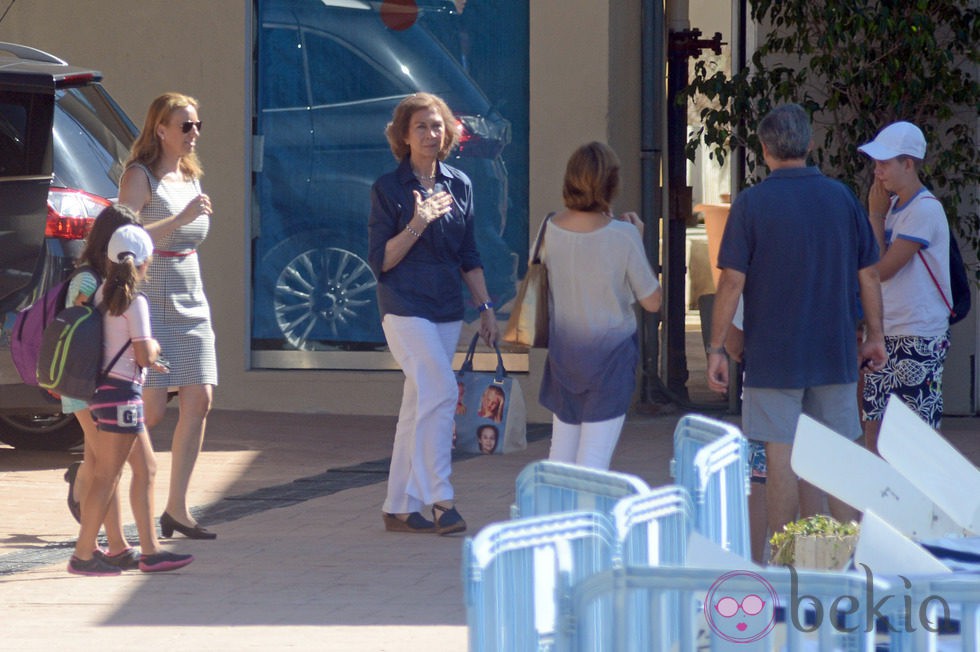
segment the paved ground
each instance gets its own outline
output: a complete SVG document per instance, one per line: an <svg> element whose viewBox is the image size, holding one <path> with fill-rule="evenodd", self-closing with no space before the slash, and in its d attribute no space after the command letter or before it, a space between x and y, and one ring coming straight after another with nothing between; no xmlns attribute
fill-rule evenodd
<svg viewBox="0 0 980 652"><path fill-rule="evenodd" d="M134 571L115 578L82 578L65 573L77 527L65 507L64 468L79 454L23 452L0 446L0 650L151 649L399 651L455 651L467 648L460 565L462 538L385 533L379 516L394 419L218 411L210 418L207 442L195 475L191 498L204 522L220 535L216 541L190 541L179 537L166 542L167 549L195 554L196 562L180 572L150 576ZM474 533L485 524L507 518L516 475L527 463L547 456L547 428L537 427L527 451L514 455L460 459L453 466L459 506ZM628 421L612 467L636 474L653 486L669 482L668 463L677 413L657 416L635 415ZM945 431L952 441L975 461L980 460L980 419L947 419ZM170 462L168 434L175 416L172 411L154 439L158 452L157 505L163 504Z"/></svg>
<svg viewBox="0 0 980 652"><path fill-rule="evenodd" d="M0 624L0 650L122 648L129 645L223 649L465 650L465 620L460 577L461 538L385 533L379 515L394 418L289 415L216 411L210 419L207 444L195 475L192 503L208 507L201 519L220 535L216 541L191 541L178 537L166 543L168 549L194 553L198 560L181 572L151 576L133 572L117 578L82 578L66 574L65 566L77 527L65 508L63 470L78 454L22 452L0 447ZM530 461L547 456L547 439L539 439L518 455L464 458L453 466L460 509L474 532L491 521L507 519L516 475ZM677 417L635 418L628 425L615 465L655 484L667 482L670 434ZM160 479L168 477L169 444L157 438ZM166 480L157 483L157 503L163 502Z"/></svg>

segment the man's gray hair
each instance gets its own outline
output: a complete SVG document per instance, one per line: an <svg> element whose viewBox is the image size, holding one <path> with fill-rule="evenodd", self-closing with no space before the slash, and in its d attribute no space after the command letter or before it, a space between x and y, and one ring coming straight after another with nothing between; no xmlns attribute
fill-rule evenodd
<svg viewBox="0 0 980 652"><path fill-rule="evenodd" d="M758 136L773 157L780 160L802 159L807 156L812 136L812 132L808 115L799 104L785 104L774 109L763 118L758 127Z"/></svg>

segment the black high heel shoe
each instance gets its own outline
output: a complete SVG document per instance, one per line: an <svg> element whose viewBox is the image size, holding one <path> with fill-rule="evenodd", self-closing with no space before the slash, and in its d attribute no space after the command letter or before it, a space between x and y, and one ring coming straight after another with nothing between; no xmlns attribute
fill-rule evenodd
<svg viewBox="0 0 980 652"><path fill-rule="evenodd" d="M216 539L217 534L209 531L198 524L193 527L186 526L177 521L165 511L160 518L160 526L163 537L168 538L172 537L174 531L179 532L188 538L195 539L204 539L209 540Z"/></svg>

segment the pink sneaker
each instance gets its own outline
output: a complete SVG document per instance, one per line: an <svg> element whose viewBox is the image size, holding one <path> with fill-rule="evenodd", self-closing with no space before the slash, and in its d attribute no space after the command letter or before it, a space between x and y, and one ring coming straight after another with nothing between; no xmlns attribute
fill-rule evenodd
<svg viewBox="0 0 980 652"><path fill-rule="evenodd" d="M82 560L73 555L69 561L67 569L69 573L78 575L93 576L108 576L119 575L122 571L120 568L109 565L98 555L93 556L90 560Z"/></svg>
<svg viewBox="0 0 980 652"><path fill-rule="evenodd" d="M140 556L139 569L143 572L149 573L156 572L163 572L176 570L190 564L194 559L193 555L186 554L182 555L168 552L162 552L152 555L148 555L144 554Z"/></svg>

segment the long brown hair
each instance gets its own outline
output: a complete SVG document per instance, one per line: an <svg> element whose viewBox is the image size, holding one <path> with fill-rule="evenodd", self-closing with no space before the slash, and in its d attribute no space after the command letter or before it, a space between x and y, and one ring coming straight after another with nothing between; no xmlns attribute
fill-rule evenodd
<svg viewBox="0 0 980 652"><path fill-rule="evenodd" d="M135 163L141 163L153 171L162 154L162 149L156 133L159 124L168 124L171 116L177 110L190 106L199 109L199 103L195 98L175 92L167 92L154 99L147 112L142 130L133 145L125 166L128 167ZM203 176L203 169L196 152L180 157L179 168L184 176L191 179L198 179Z"/></svg>
<svg viewBox="0 0 980 652"><path fill-rule="evenodd" d="M137 268L132 254L127 254L121 262L115 262L106 258L107 275L103 285L103 301L109 314L119 316L123 314L129 307L138 294L139 280L137 274Z"/></svg>
<svg viewBox="0 0 980 652"><path fill-rule="evenodd" d="M87 264L96 270L100 277L106 278L108 274L108 265L107 252L109 240L114 232L120 227L127 224L141 224L138 215L126 206L118 204L113 204L102 210L97 217L86 239L86 244L77 264L82 265Z"/></svg>

